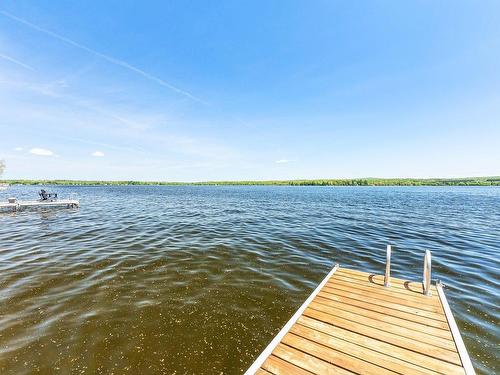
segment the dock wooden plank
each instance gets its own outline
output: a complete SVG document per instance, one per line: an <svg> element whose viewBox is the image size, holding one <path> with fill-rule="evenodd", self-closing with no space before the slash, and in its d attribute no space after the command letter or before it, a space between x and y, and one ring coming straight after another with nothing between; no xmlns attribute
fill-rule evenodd
<svg viewBox="0 0 500 375"><path fill-rule="evenodd" d="M354 373L331 364L312 355L289 346L280 343L272 354L286 361L306 370L318 375L325 374L330 374L351 375Z"/></svg>
<svg viewBox="0 0 500 375"><path fill-rule="evenodd" d="M257 370L256 375L271 375L274 374L262 368Z"/></svg>
<svg viewBox="0 0 500 375"><path fill-rule="evenodd" d="M366 273L361 271L344 268L339 270L339 275L346 275L354 280L360 280L381 286L384 286L384 275L379 275L371 273ZM419 294L423 294L423 287L422 282L418 281L410 281L397 278L391 276L391 288L398 289L403 289L413 293ZM436 285L431 285L431 289L433 293L437 293Z"/></svg>
<svg viewBox="0 0 500 375"><path fill-rule="evenodd" d="M459 366L450 364L434 358L403 348L375 339L335 326L310 318L306 316L302 316L297 323L314 329L317 331L325 333L329 335L377 352L383 355L385 354L395 360L399 360L410 365L413 364L437 373L452 374L463 374L463 370Z"/></svg>
<svg viewBox="0 0 500 375"><path fill-rule="evenodd" d="M414 329L410 329L400 325L400 321L394 322L387 322L376 318L364 316L352 311L342 310L313 301L309 306L313 309L326 313L332 316L354 321L360 324L375 328L378 330L396 334L414 340L453 351L455 350L455 344L451 338L443 338L420 331Z"/></svg>
<svg viewBox="0 0 500 375"><path fill-rule="evenodd" d="M363 301L361 301L338 295L329 294L325 296L320 293L317 297L317 301L320 302L330 303L330 301L333 303L338 302L346 306L352 306L361 308L366 311L372 311L384 314L385 316L400 318L410 322L419 323L426 326L447 330L448 326L447 322L428 318L421 316L373 304Z"/></svg>
<svg viewBox="0 0 500 375"><path fill-rule="evenodd" d="M350 283L373 287L376 288L384 285L384 280L383 276L379 275L374 275L368 274L367 277L357 277L353 275L342 273L340 271L333 276L330 280L341 280L346 281ZM407 281L402 284L396 281L391 283L391 287L390 290L397 295L402 294L406 296L412 295L418 297L422 296L423 292L423 286L421 282L411 282ZM430 297L439 300L438 294L434 293ZM432 285L430 289L434 291L434 286Z"/></svg>
<svg viewBox="0 0 500 375"><path fill-rule="evenodd" d="M268 358L261 368L266 370L273 374L278 375L309 375L314 374L302 368L298 367L293 364L282 359L272 354Z"/></svg>
<svg viewBox="0 0 500 375"><path fill-rule="evenodd" d="M435 374L436 372L423 368L387 355L330 335L313 328L301 324L297 324L289 331L295 334L342 352L357 358L363 358L363 360L386 369L391 370L397 373L407 373L410 369L416 374Z"/></svg>
<svg viewBox="0 0 500 375"><path fill-rule="evenodd" d="M289 332L283 339L282 342L287 345L312 355L334 365L357 374L371 374L394 375L397 373L372 364L363 360L336 350L332 349L329 347L296 335Z"/></svg>
<svg viewBox="0 0 500 375"><path fill-rule="evenodd" d="M345 279L335 276L330 279L327 285L343 285L360 291L367 292L376 296L380 296L380 298L389 297L396 298L400 298L401 300L419 303L425 302L426 306L434 306L441 307L437 294L434 294L430 297L422 295L405 292L405 289L400 289L394 292L393 288L381 288L377 284L363 283L359 283L356 281L346 281Z"/></svg>
<svg viewBox="0 0 500 375"><path fill-rule="evenodd" d="M457 354L448 350L403 337L393 333L382 331L372 327L360 324L355 321L333 316L320 311L309 308L304 313L304 315L326 323L334 325L356 332L365 336L373 338L426 355L452 363L460 365L460 360Z"/></svg>
<svg viewBox="0 0 500 375"><path fill-rule="evenodd" d="M336 295L344 296L349 298L367 302L384 307L387 307L396 310L413 314L415 315L446 322L444 315L438 313L421 310L421 309L400 304L386 301L371 297L361 293L355 293L351 291L347 291L344 289L340 289L328 287L324 287L320 293L320 295L324 295L325 297L331 295L335 296Z"/></svg>
<svg viewBox="0 0 500 375"><path fill-rule="evenodd" d="M369 292L355 288L351 286L346 286L339 283L327 283L323 289L324 291L335 290L342 290L347 292L369 296L370 298L374 298L384 302L394 303L398 305L438 314L443 316L441 307L432 303L430 304L424 304L420 301L416 301L409 299L403 298L389 294L381 293L386 291L380 291L380 293L375 293Z"/></svg>
<svg viewBox="0 0 500 375"><path fill-rule="evenodd" d="M275 374L374 374L475 374L471 366L464 368L462 357L468 359L463 343L459 343L460 353L457 348L457 333L450 330L449 306L443 307L444 294L435 287L431 287L432 296L424 296L422 284L391 277L391 288L383 287L383 277L359 271L336 267L322 282L246 373L250 375L262 370Z"/></svg>
<svg viewBox="0 0 500 375"><path fill-rule="evenodd" d="M453 342L452 334L448 330L439 328L431 327L427 325L407 320L403 318L395 317L388 314L376 312L371 310L337 302L332 300L327 300L320 296L318 296L314 301L314 303L323 305L327 308L331 309L331 308L353 313L358 315L376 320L385 323L398 326L410 330L442 338Z"/></svg>
<svg viewBox="0 0 500 375"><path fill-rule="evenodd" d="M334 320L338 318L351 321L364 326L373 328L380 332L381 334L385 332L399 336L403 339L409 339L421 343L428 344L430 349L433 349L433 347L445 349L453 352L455 349L455 345L453 341L448 340L433 336L423 334L417 331L409 330L405 328L368 318L355 314L327 307L327 306L319 304L313 302L309 305L311 310L314 310L329 315L329 319ZM307 309L304 313L310 313Z"/></svg>

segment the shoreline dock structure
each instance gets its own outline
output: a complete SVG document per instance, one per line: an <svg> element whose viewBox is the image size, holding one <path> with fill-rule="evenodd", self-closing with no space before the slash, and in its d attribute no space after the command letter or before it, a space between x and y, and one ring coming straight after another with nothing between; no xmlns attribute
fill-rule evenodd
<svg viewBox="0 0 500 375"><path fill-rule="evenodd" d="M9 198L7 202L0 202L0 211L8 210L13 211L17 211L28 208L56 207L74 208L78 208L80 204L78 200L74 199L62 199L40 200L35 200L19 201L15 198Z"/></svg>
<svg viewBox="0 0 500 375"><path fill-rule="evenodd" d="M245 375L294 374L300 375L329 374L476 374L445 296L442 282L431 283L431 255L429 251L425 252L423 282L412 282L390 277L390 271L391 246L387 246L386 276L341 267L337 264L328 274L245 373Z"/></svg>

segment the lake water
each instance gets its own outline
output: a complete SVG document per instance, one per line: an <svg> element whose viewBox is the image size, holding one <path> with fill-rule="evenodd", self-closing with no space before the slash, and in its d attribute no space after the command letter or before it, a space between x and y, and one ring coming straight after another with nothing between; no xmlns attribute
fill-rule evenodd
<svg viewBox="0 0 500 375"><path fill-rule="evenodd" d="M81 203L80 209L56 209L0 214L0 374L123 374L221 374L238 374L247 368L336 262L344 266L377 273L384 273L386 244L393 244L393 276L421 280L424 249L430 249L433 255L433 278L442 279L452 309L478 373L499 374L500 217L500 187L228 187L218 186L131 187L52 187L62 197L75 193ZM0 193L1 201L12 195L20 198L34 198L40 187L14 186Z"/></svg>

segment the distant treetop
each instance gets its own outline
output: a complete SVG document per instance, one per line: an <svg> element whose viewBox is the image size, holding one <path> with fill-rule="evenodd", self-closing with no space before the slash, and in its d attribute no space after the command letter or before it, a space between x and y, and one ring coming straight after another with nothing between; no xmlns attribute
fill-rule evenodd
<svg viewBox="0 0 500 375"><path fill-rule="evenodd" d="M423 179L407 178L401 179L393 178L389 179L379 178L337 179L314 179L292 180L244 181L217 181L195 182L188 183L180 182L150 181L100 181L78 180L4 180L10 184L35 185L82 185L86 186L109 185L269 185L292 186L500 186L500 176L493 176L491 177L451 178L443 179L439 178ZM6 165L0 161L0 173Z"/></svg>

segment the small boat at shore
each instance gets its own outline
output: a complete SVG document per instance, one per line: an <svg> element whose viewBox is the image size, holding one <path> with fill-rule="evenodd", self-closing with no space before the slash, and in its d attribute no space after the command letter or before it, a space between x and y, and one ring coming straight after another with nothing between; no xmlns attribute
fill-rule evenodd
<svg viewBox="0 0 500 375"><path fill-rule="evenodd" d="M2 191L8 189L8 187L11 185L4 183L0 183L0 191Z"/></svg>

